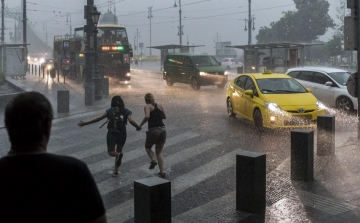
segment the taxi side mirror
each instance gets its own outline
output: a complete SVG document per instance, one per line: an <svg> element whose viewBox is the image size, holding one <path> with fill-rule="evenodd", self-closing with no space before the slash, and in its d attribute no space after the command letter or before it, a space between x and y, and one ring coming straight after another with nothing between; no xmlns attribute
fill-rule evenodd
<svg viewBox="0 0 360 223"><path fill-rule="evenodd" d="M253 96L254 93L253 90L245 90L244 94L245 92L245 95L247 95Z"/></svg>
<svg viewBox="0 0 360 223"><path fill-rule="evenodd" d="M313 93L312 92L311 88L306 88L306 89L309 93Z"/></svg>

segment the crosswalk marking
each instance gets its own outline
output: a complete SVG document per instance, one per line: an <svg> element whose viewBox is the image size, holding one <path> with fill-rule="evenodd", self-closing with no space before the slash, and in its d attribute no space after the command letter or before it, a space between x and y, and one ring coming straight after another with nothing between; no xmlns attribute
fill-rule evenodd
<svg viewBox="0 0 360 223"><path fill-rule="evenodd" d="M165 167L173 165L179 163L197 155L203 152L207 151L216 147L222 144L221 142L214 140L211 140L204 142L195 146L181 150L173 155L165 157ZM133 183L134 179L134 175L133 172L126 172L130 174L121 174L120 183L118 178L110 178L97 184L101 194L104 195L112 191L126 186ZM147 170L149 165L147 163L137 168L140 170Z"/></svg>
<svg viewBox="0 0 360 223"><path fill-rule="evenodd" d="M108 150L106 148L106 144L105 140L107 139L104 139L104 143L103 145L94 147L87 150L80 151L72 154L69 156L72 156L76 158L81 159L91 156L99 154ZM124 148L126 151L127 145L127 144L132 143L137 141L142 140L145 142L145 137L144 132L140 132L130 131L128 129L128 135ZM168 127L167 126L167 130L171 130L170 131L175 129L178 127L172 126ZM128 153L125 151L124 151L124 153Z"/></svg>
<svg viewBox="0 0 360 223"><path fill-rule="evenodd" d="M94 174L100 172L104 170L109 169L109 170L114 167L114 157L110 157L110 158L88 165L89 168L92 174ZM166 144L166 146L170 146L183 141L197 137L199 134L192 132L186 132L184 133L171 138L167 139ZM128 162L141 156L146 155L146 152L144 146L143 146L136 148L126 153L124 153L123 162Z"/></svg>
<svg viewBox="0 0 360 223"><path fill-rule="evenodd" d="M243 150L237 149L218 158L214 160L210 163L208 163L189 172L174 179L171 182L172 187L171 194L172 197L199 183L216 174L234 165L236 160L236 154ZM121 222L126 221L134 217L134 198L127 201L112 208L107 211L107 215L109 223L116 222Z"/></svg>

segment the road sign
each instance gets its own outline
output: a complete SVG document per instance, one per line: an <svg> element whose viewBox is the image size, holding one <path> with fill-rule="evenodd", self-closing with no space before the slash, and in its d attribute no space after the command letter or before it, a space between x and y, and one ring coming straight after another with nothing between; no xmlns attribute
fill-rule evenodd
<svg viewBox="0 0 360 223"><path fill-rule="evenodd" d="M143 43L139 43L139 47L142 48L144 44Z"/></svg>

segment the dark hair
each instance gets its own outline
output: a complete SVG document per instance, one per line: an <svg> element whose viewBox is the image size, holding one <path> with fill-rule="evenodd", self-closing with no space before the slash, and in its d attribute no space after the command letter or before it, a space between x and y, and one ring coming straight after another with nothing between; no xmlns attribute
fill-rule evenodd
<svg viewBox="0 0 360 223"><path fill-rule="evenodd" d="M119 107L119 108L121 111L125 109L125 105L123 99L118 95L117 95L113 97L111 101L111 107Z"/></svg>
<svg viewBox="0 0 360 223"><path fill-rule="evenodd" d="M48 126L49 122L53 119L53 114L52 107L49 101L45 96L38 92L33 91L29 92L22 93L16 96L11 102L7 104L5 111L5 126L7 130L11 144L23 146L24 150L26 150L26 147L30 145L35 145L42 141L44 135L48 130Z"/></svg>

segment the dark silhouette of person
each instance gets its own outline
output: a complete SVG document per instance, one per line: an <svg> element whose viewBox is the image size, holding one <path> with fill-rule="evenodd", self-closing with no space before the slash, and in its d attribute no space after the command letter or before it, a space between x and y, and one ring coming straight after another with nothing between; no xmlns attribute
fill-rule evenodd
<svg viewBox="0 0 360 223"><path fill-rule="evenodd" d="M72 157L51 154L47 152L47 147L50 137L53 115L52 106L46 97L40 93L32 91L19 94L5 108L5 125L11 145L8 154L0 159L0 222L66 222L107 223L104 205L96 184L86 164L79 160Z"/></svg>

